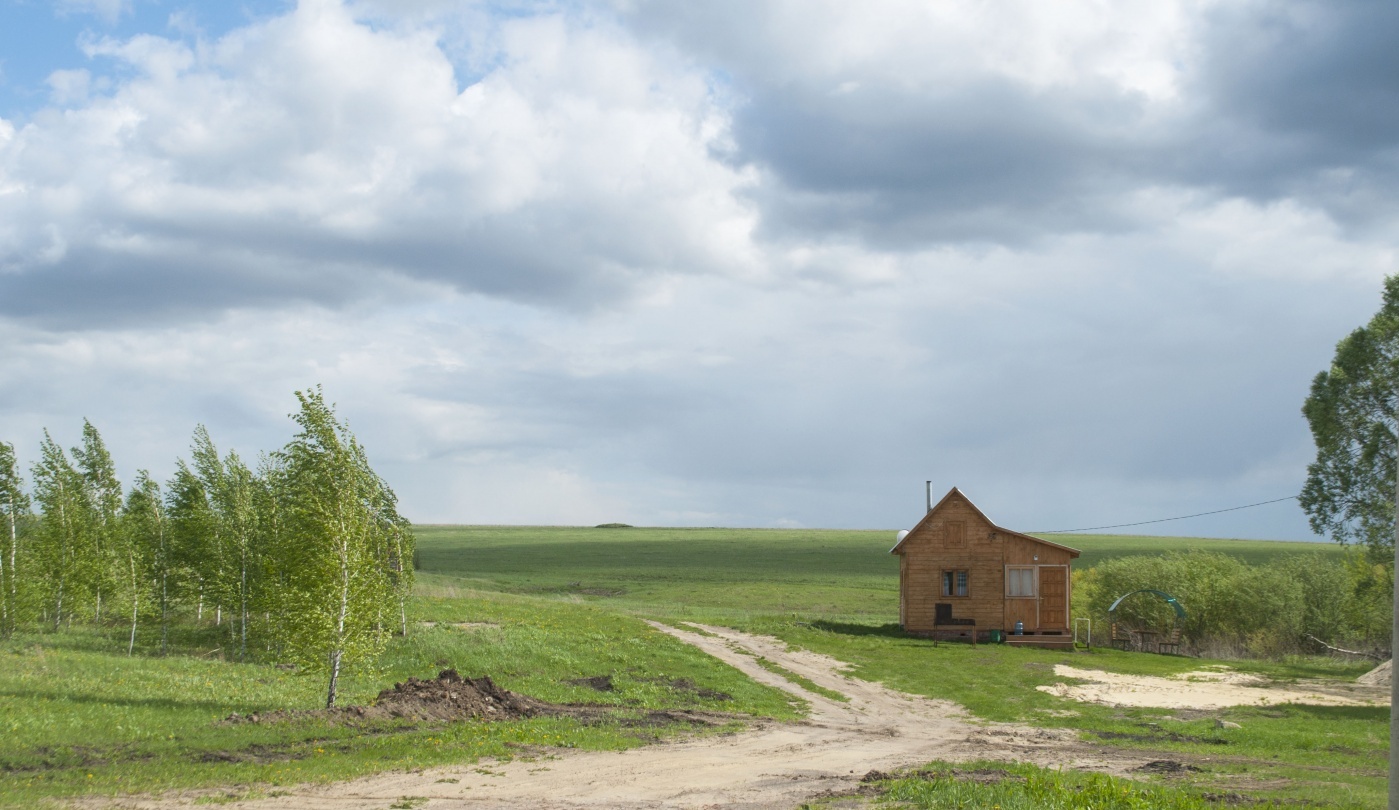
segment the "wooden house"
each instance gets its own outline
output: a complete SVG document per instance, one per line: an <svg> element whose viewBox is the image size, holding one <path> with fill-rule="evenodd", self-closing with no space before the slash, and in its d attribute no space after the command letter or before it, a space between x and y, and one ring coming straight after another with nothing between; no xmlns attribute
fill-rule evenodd
<svg viewBox="0 0 1399 810"><path fill-rule="evenodd" d="M1043 646L1071 646L1070 614L1071 562L1080 551L994 525L964 494L954 487L935 505L931 505L923 518L890 551L900 556L900 624L908 633L938 638L966 638L988 641L998 630L1008 641ZM1016 622L1021 623L1022 635L1015 636Z"/></svg>

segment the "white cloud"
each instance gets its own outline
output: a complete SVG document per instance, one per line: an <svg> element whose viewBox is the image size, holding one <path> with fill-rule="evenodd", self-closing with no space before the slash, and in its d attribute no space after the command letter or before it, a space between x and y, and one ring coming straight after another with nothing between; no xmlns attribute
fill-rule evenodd
<svg viewBox="0 0 1399 810"><path fill-rule="evenodd" d="M752 180L712 158L708 149L725 130L725 113L713 103L703 76L640 48L617 29L554 16L500 22L498 67L463 89L430 28L369 28L335 2L317 2L196 47L150 35L89 43L90 56L119 60L138 73L111 93L64 112L45 111L19 130L0 153L7 184L24 190L0 200L7 225L0 262L25 278L13 291L8 312L38 319L79 308L60 291L77 280L145 288L152 311L175 297L160 288L172 274L197 273L230 304L287 297L331 301L386 274L443 281L467 290L573 306L632 291L652 277L675 272L740 272L754 263L747 243L754 216L734 194ZM55 73L55 89L77 102L75 74ZM195 309L219 306L216 300L186 302Z"/></svg>

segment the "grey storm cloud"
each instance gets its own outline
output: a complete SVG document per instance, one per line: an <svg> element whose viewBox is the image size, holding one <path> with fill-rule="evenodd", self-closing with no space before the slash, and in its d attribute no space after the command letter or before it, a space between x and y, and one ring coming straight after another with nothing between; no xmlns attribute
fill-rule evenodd
<svg viewBox="0 0 1399 810"><path fill-rule="evenodd" d="M1114 213L1111 198L1133 183L1134 144L1114 137L1124 121L1142 117L1137 101L1121 94L1037 93L1003 80L990 79L930 95L885 88L854 90L835 99L787 91L757 95L738 114L734 134L741 158L756 162L773 171L774 187L755 191L771 229L856 233L885 248L898 250L947 241L1021 242L1047 232L1084 229L1111 230L1125 226Z"/></svg>
<svg viewBox="0 0 1399 810"><path fill-rule="evenodd" d="M1219 187L1229 193L1265 200L1287 196L1312 201L1340 221L1360 226L1394 214L1399 205L1399 50L1394 47L1394 32L1399 30L1399 8L1391 3L1356 0L1342 3L1300 2L1216 7L1206 16L1201 40L1203 57L1192 87L1207 105L1192 124L1196 150L1182 151L1183 159L1174 162L1186 181Z"/></svg>
<svg viewBox="0 0 1399 810"><path fill-rule="evenodd" d="M764 45L798 36L810 21L783 4L785 14L756 13L739 26L725 22L744 16L724 5L640 3L630 11L639 28L689 48L731 80L738 98L730 159L769 170L770 182L756 190L768 232L802 234L844 232L885 249L900 250L939 242L980 241L1011 244L1066 231L1110 232L1137 225L1119 213L1121 195L1143 187L1174 186L1268 202L1290 197L1310 201L1342 220L1373 220L1376 208L1392 213L1399 165L1399 50L1393 43L1399 8L1384 2L1221 4L1191 22L1180 66L1181 97L1154 100L1126 86L1091 77L1063 86L972 68L901 73L874 59L804 71L783 65L794 49ZM901 13L897 7L872 6L868 15ZM935 62L937 45L928 45L924 61ZM831 47L830 40L816 40L811 48Z"/></svg>

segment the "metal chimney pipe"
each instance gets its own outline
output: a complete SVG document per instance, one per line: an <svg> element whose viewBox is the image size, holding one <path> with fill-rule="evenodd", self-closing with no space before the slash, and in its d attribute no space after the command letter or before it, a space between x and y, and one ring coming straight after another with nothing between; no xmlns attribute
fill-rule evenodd
<svg viewBox="0 0 1399 810"><path fill-rule="evenodd" d="M931 479L926 482L926 490L927 512L931 512L933 504L931 498Z"/></svg>

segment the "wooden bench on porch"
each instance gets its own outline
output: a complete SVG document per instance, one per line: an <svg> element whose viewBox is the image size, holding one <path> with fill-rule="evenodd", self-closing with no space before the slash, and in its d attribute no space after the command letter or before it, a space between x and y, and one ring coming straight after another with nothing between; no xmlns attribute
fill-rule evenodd
<svg viewBox="0 0 1399 810"><path fill-rule="evenodd" d="M976 637L977 633L975 620L970 618L954 618L952 614L953 608L952 603L935 603L934 631L936 640L936 633L939 629L955 627L961 629L970 628L971 641L974 646L977 641Z"/></svg>

